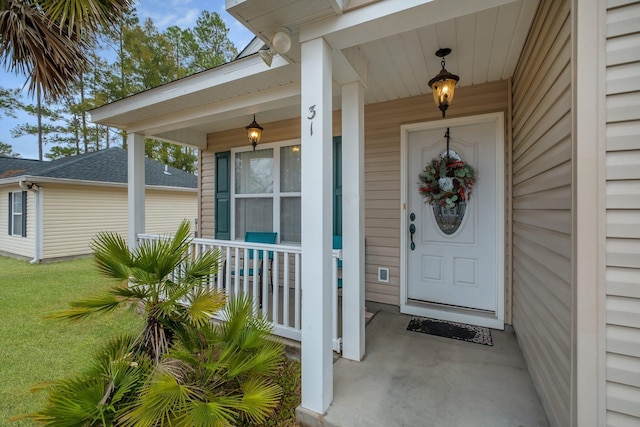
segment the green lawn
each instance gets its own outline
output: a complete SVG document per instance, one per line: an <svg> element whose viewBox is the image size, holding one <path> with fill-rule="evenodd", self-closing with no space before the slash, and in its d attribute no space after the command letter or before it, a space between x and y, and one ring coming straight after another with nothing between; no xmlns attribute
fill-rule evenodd
<svg viewBox="0 0 640 427"><path fill-rule="evenodd" d="M0 374L0 426L31 426L30 422L24 421L9 423L8 418L36 410L44 401L44 393L33 393L29 390L38 382L61 378L81 370L88 366L94 350L102 345L106 338L122 333L137 332L141 327L141 321L130 312L122 312L94 317L80 322L56 321L45 319L45 315L67 308L70 300L90 296L109 287L114 282L99 275L94 267L92 258L58 263L31 265L27 262L0 257Z"/></svg>

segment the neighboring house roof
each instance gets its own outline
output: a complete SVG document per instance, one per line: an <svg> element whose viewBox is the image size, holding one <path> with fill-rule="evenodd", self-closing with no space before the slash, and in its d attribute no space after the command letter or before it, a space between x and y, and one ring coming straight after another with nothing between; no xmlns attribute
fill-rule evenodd
<svg viewBox="0 0 640 427"><path fill-rule="evenodd" d="M40 177L44 178L68 180L127 184L128 159L127 151L119 147L114 147L105 150L47 161L42 161L16 158L0 157L0 181L27 176L32 179ZM193 188L197 188L197 176L173 167L164 165L157 161L145 158L145 185L154 186Z"/></svg>

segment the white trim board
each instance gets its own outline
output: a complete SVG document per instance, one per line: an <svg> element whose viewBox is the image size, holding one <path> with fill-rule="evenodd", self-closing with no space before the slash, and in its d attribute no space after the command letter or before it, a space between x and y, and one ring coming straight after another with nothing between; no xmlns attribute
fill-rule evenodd
<svg viewBox="0 0 640 427"><path fill-rule="evenodd" d="M451 321L467 323L499 329L504 329L505 309L505 282L504 278L505 260L505 160L504 113L500 112L480 115L410 124L401 126L401 199L400 264L400 309L402 313ZM408 266L407 246L408 242L407 232L408 228L407 207L409 193L408 178L408 141L409 133L422 130L494 122L496 129L496 264L497 277L496 296L496 311L492 313L482 311L466 310L456 307L443 306L413 302L409 301L407 296L408 276L407 272Z"/></svg>

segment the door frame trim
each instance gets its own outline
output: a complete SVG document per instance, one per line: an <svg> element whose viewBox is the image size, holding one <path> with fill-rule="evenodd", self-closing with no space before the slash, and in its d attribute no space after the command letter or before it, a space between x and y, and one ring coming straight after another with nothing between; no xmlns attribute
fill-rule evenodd
<svg viewBox="0 0 640 427"><path fill-rule="evenodd" d="M503 112L493 113L403 125L401 127L401 198L400 257L400 309L401 313L450 321L466 323L500 329L504 329L505 309L505 206L505 124ZM407 249L408 239L407 210L409 191L408 163L409 147L409 133L417 131L465 125L482 124L495 122L496 132L496 267L497 275L496 298L496 312L489 312L478 310L473 310L436 304L412 302L408 300L408 256Z"/></svg>

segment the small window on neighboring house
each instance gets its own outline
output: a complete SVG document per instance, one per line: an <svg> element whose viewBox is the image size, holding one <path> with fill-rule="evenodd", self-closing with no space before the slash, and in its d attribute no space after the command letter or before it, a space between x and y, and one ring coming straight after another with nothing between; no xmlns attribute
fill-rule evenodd
<svg viewBox="0 0 640 427"><path fill-rule="evenodd" d="M26 237L26 216L27 194L26 190L19 192L9 192L9 208L8 231L9 235Z"/></svg>

